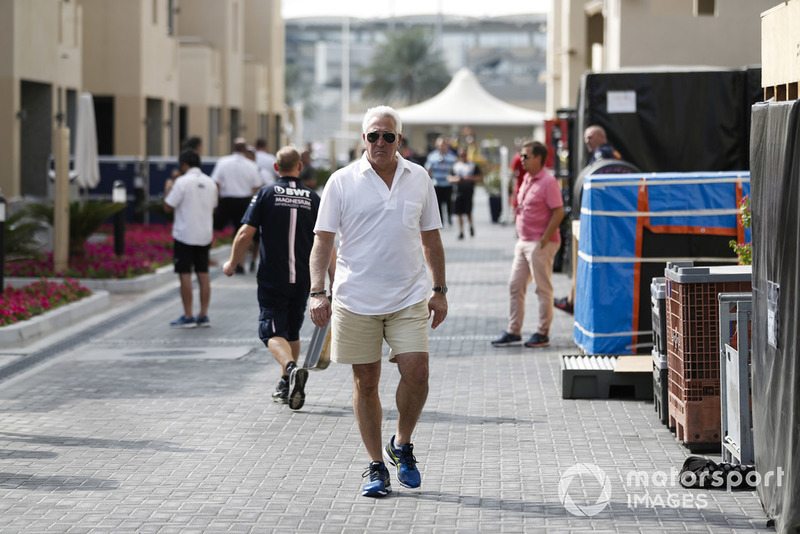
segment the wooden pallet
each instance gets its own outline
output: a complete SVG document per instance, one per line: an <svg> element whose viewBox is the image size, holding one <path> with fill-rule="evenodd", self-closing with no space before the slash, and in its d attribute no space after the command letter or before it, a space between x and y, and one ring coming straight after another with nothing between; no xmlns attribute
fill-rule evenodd
<svg viewBox="0 0 800 534"><path fill-rule="evenodd" d="M761 77L765 101L773 98L777 101L789 101L798 99L798 81L800 81L800 0L785 1L761 14L761 56L762 70Z"/></svg>
<svg viewBox="0 0 800 534"><path fill-rule="evenodd" d="M789 101L798 99L798 86L800 82L794 82L792 83L782 84L763 88L764 92L764 100L766 101L773 98L777 101Z"/></svg>

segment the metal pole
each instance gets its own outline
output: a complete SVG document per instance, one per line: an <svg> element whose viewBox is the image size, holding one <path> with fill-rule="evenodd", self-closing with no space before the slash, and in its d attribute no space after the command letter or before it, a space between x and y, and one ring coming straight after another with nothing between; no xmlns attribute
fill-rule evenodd
<svg viewBox="0 0 800 534"><path fill-rule="evenodd" d="M116 256L121 256L124 254L125 242L125 210L123 209L114 215L114 247ZM127 202L127 193L124 181L118 180L114 182L112 192L112 202L125 205Z"/></svg>

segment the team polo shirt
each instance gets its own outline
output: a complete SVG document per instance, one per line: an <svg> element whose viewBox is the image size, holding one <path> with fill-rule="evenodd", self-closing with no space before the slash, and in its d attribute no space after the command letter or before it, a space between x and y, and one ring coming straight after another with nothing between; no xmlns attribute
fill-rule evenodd
<svg viewBox="0 0 800 534"><path fill-rule="evenodd" d="M519 238L523 241L539 241L544 233L552 216L552 211L564 205L562 195L557 179L543 169L534 176L526 173L518 193L518 204L516 220L516 228ZM560 234L557 228L549 241L560 242Z"/></svg>
<svg viewBox="0 0 800 534"><path fill-rule="evenodd" d="M187 245L200 246L210 245L213 239L213 212L218 200L218 194L216 184L197 167L193 167L174 181L174 185L165 199L165 203L172 207L175 211L172 233L173 238Z"/></svg>
<svg viewBox="0 0 800 534"><path fill-rule="evenodd" d="M300 292L307 293L310 287L310 272L309 259L314 238L314 227L320 203L319 197L312 189L302 186L298 178L281 177L275 184L262 187L253 198L241 222L258 229L261 235L260 260L257 276L261 287L278 290L290 295Z"/></svg>
<svg viewBox="0 0 800 534"><path fill-rule="evenodd" d="M334 173L327 182L323 193L315 231L339 232L339 244L333 293L337 303L353 313L364 315L380 315L395 312L424 300L431 291L422 250L420 232L442 228L433 184L427 172L420 166L397 155L398 161L391 191L374 170L364 154L361 159Z"/></svg>

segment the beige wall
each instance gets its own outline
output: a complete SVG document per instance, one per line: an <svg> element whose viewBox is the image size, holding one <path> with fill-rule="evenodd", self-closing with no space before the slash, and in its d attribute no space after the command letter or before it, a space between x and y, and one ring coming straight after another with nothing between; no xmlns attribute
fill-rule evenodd
<svg viewBox="0 0 800 534"><path fill-rule="evenodd" d="M222 117L221 134L219 138L219 148L216 155L228 153L232 142L230 116L230 109L242 110L244 95L244 22L246 17L244 0L231 0L224 2L217 0L181 0L181 7L179 31L180 35L196 37L220 52L220 75L222 82Z"/></svg>
<svg viewBox="0 0 800 534"><path fill-rule="evenodd" d="M127 0L123 2L102 0L78 0L86 15L84 27L84 83L86 89L94 94L114 96L114 152L120 155L143 155L147 153L146 117L145 104L147 98L161 100L162 117L169 118L169 104L178 100L178 45L176 37L167 35L167 0ZM173 134L171 121L165 120L158 126L161 130L160 153L168 152Z"/></svg>
<svg viewBox="0 0 800 534"><path fill-rule="evenodd" d="M0 133L0 168L5 169L0 175L0 188L7 199L14 199L22 194L21 169L22 153L24 149L21 137L22 121L30 119L18 116L22 106L21 85L23 81L35 82L50 87L53 113L49 120L41 116L51 128L56 126L55 111L59 109L57 99L58 89L79 91L82 84L82 58L80 53L82 45L82 9L74 3L55 2L48 0L7 0L0 3ZM50 148L50 136L46 135L37 149L37 167L44 169L45 161L38 161L38 155ZM43 172L28 179L47 180ZM35 110L24 110L32 115Z"/></svg>
<svg viewBox="0 0 800 534"><path fill-rule="evenodd" d="M174 0L174 33L168 34L168 0L1 0L0 5L0 169L0 187L7 198L21 195L26 188L21 186L21 174L37 174L48 153L59 107L58 94L89 92L96 96L113 97L114 155L142 156L148 152L168 155L178 142L178 108L186 107L186 136L197 135L203 138L205 156L229 153L231 140L231 110L237 110L247 138L261 134L265 120L269 122L268 140L278 146L281 142L271 136L284 110L284 28L280 13L281 0ZM33 122L16 116L27 100L21 89L34 86L27 105L40 106ZM189 34L199 37L193 45L184 46L178 39ZM33 144L37 146L33 171L26 155ZM220 118L216 125L209 117L213 115ZM42 98L53 111L45 110ZM214 153L205 150L216 145Z"/></svg>
<svg viewBox="0 0 800 534"><path fill-rule="evenodd" d="M266 136L266 132L261 132L261 117L266 116L268 109L268 79L266 66L258 63L248 62L245 66L244 101L243 123L244 129L243 134L250 144L254 144L256 138Z"/></svg>
<svg viewBox="0 0 800 534"><path fill-rule="evenodd" d="M619 31L609 31L606 38L609 43L607 61L608 68L631 67L658 65L699 65L737 68L761 63L760 50L761 39L760 14L774 5L776 0L716 0L716 16L693 16L693 0L607 0L607 8L615 15L606 20L608 25L615 20L618 11Z"/></svg>
<svg viewBox="0 0 800 534"><path fill-rule="evenodd" d="M285 135L278 138L275 134L278 117L285 117L287 112L285 104L285 24L280 14L281 0L246 0L245 7L247 15L245 21L245 51L248 57L252 57L256 62L265 66L266 86L265 101L268 124L267 141L269 147L273 152L288 142ZM281 119L285 125L286 120Z"/></svg>
<svg viewBox="0 0 800 534"><path fill-rule="evenodd" d="M548 52L557 68L548 73L555 78L549 82L547 113L551 117L558 107L575 107L581 75L588 71L591 61L587 32L588 13L598 13L604 17L602 56L602 70L607 71L621 68L663 66L714 66L735 68L760 64L761 33L760 28L760 13L776 4L776 0L716 0L716 16L694 16L695 0L553 0L552 19L548 29L554 44Z"/></svg>

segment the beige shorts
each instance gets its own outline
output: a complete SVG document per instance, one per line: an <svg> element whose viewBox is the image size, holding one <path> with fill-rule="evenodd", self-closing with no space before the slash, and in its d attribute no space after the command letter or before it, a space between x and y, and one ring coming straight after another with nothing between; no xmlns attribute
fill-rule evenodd
<svg viewBox="0 0 800 534"><path fill-rule="evenodd" d="M429 349L428 343L427 324L429 313L426 300L393 313L382 315L360 315L349 311L334 301L332 314L331 361L344 364L363 364L374 363L382 358L382 346L384 338L390 348L390 362L395 363L395 355L416 352L428 353Z"/></svg>

